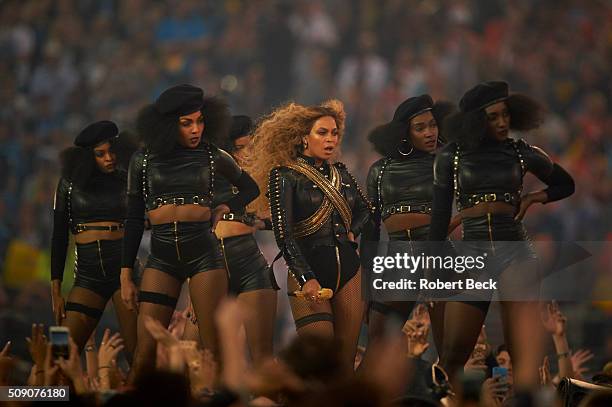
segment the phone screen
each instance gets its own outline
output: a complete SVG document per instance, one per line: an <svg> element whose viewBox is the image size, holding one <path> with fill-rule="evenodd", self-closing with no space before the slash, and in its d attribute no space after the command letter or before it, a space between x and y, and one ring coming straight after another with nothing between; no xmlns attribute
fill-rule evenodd
<svg viewBox="0 0 612 407"><path fill-rule="evenodd" d="M508 369L503 367L495 366L497 367L493 367L492 372L492 377L498 377L498 376L504 379L506 379L508 374Z"/></svg>
<svg viewBox="0 0 612 407"><path fill-rule="evenodd" d="M68 358L69 354L69 330L65 327L53 326L49 328L49 332L50 342L52 346L52 354L55 359L61 357Z"/></svg>

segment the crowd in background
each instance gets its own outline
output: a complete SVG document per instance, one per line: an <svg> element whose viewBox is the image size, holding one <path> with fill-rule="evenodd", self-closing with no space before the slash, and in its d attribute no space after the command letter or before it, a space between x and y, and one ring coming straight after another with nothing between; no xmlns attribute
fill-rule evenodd
<svg viewBox="0 0 612 407"><path fill-rule="evenodd" d="M343 101L348 115L342 159L363 184L367 169L377 157L365 139L369 129L390 119L396 106L407 97L424 93L456 103L465 90L484 79L505 79L515 92L525 92L539 101L550 111L545 123L536 133L521 136L552 154L576 179L576 194L564 202L533 208L526 218L527 230L543 239L574 241L612 241L612 138L608 132L612 125L612 6L604 0L415 0L209 1L101 0L7 0L0 2L0 260L0 340L11 328L28 327L33 315L41 316L37 323L51 320L48 282L53 195L59 174L58 154L86 123L107 118L129 129L139 108L168 86L189 82L228 99L233 112L258 118L288 99L310 105L335 96ZM569 308L576 314L574 340L595 350L601 360L612 360L612 331L609 304L595 307L585 303ZM271 237L264 253L274 255Z"/></svg>

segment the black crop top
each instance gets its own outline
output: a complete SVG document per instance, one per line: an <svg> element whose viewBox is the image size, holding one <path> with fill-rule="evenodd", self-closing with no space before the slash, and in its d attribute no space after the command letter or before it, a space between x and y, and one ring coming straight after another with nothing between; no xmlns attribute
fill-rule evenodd
<svg viewBox="0 0 612 407"><path fill-rule="evenodd" d="M370 168L367 179L367 187L368 197L375 207L373 227L364 231L364 239L378 241L380 233L380 222L388 217L397 210L421 213L428 213L431 209L433 190L433 173L434 155L416 149L409 157L398 159L385 157L375 162Z"/></svg>
<svg viewBox="0 0 612 407"><path fill-rule="evenodd" d="M133 155L130 164L128 183L128 195L133 196L138 196L145 200L146 210L152 210L171 200L182 199L184 204L201 204L209 207L214 194L212 189L215 184L215 173L226 174L227 178L237 181L243 171L228 153L206 143L202 143L196 148L177 147L171 153L167 153L162 156L147 153L141 150Z"/></svg>
<svg viewBox="0 0 612 407"><path fill-rule="evenodd" d="M232 212L240 210L259 195L259 189L253 179L243 171L228 153L210 144L204 142L195 148L175 147L172 151L160 156L140 150L133 155L130 164L128 178L128 204L122 262L123 267L131 267L134 262L143 231L144 211L152 210L166 204L197 204L211 208L217 188L219 174L241 191L223 203L227 204Z"/></svg>
<svg viewBox="0 0 612 407"><path fill-rule="evenodd" d="M502 142L491 141L483 142L481 146L471 150L463 151L453 142L445 146L436 156L434 167L434 200L432 214L433 218L430 229L430 240L440 240L445 239L452 208L452 200L454 195L459 210L487 201L502 201L514 205L518 211L523 185L523 177L528 170L549 187L545 191L548 197L546 203L565 198L574 192L573 178L562 168L553 162L545 152L539 148L528 144L523 140L506 139Z"/></svg>
<svg viewBox="0 0 612 407"><path fill-rule="evenodd" d="M62 279L66 257L66 251L68 243L68 234L69 228L73 233L77 233L77 225L94 222L105 221L110 221L122 223L125 216L126 206L126 173L117 172L112 174L103 174L98 172L90 178L84 187L78 187L63 177L59 179L54 201L54 218L51 257L51 273L52 279Z"/></svg>
<svg viewBox="0 0 612 407"><path fill-rule="evenodd" d="M523 176L527 171L531 172L539 179L546 183L553 169L553 163L546 153L537 147L530 146L523 140L506 139L502 142L492 142L484 143L477 149L463 151L454 143L444 147L436 157L434 170L435 176L434 185L444 187L453 186L456 198L461 202L473 195L489 194L493 193L500 194L509 193L513 194L522 192ZM454 183L456 178L457 184L455 189Z"/></svg>

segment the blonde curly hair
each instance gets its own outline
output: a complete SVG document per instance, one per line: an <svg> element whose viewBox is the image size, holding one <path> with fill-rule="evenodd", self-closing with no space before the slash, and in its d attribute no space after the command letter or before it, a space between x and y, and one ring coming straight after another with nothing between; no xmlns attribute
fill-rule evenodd
<svg viewBox="0 0 612 407"><path fill-rule="evenodd" d="M262 192L258 198L249 205L249 211L255 212L261 216L269 216L269 201L266 195L268 188L268 180L270 171L275 167L282 166L296 160L298 152L302 150L302 138L309 134L314 124L319 118L327 116L333 117L338 128L339 141L338 146L341 143L345 127L345 113L343 103L335 98L325 102L318 106L305 106L291 102L278 108L261 120L254 131L253 136L246 150L246 156L244 168L256 181ZM332 159L338 158L337 152Z"/></svg>

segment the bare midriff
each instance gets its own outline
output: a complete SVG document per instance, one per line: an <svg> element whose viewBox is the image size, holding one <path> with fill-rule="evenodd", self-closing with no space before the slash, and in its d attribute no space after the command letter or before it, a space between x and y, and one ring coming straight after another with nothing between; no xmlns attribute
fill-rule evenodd
<svg viewBox="0 0 612 407"><path fill-rule="evenodd" d="M484 216L488 214L505 214L514 215L516 211L514 206L504 202L482 202L472 207L464 209L458 213L463 218L472 218L477 217Z"/></svg>
<svg viewBox="0 0 612 407"><path fill-rule="evenodd" d="M417 213L406 213L402 214L397 214L389 216L384 222L386 230L390 233L405 230L411 230L422 226L429 225L431 221L431 216L427 214Z"/></svg>
<svg viewBox="0 0 612 407"><path fill-rule="evenodd" d="M149 211L148 214L151 225L156 225L177 222L204 222L210 220L212 212L210 208L194 204L177 205L169 204Z"/></svg>
<svg viewBox="0 0 612 407"><path fill-rule="evenodd" d="M228 238L236 236L240 236L254 233L255 229L254 227L245 224L241 222L233 221L218 221L215 231L217 238Z"/></svg>

